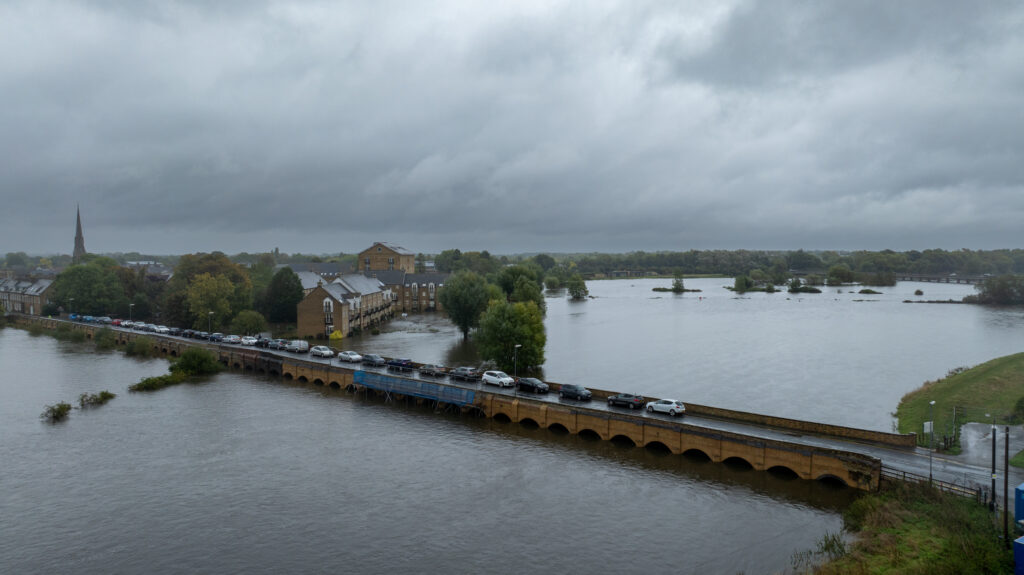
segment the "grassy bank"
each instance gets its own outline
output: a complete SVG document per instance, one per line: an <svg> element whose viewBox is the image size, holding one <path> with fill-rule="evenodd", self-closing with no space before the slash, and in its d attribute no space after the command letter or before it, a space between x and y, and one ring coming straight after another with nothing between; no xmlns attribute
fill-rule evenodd
<svg viewBox="0 0 1024 575"><path fill-rule="evenodd" d="M1013 573L1012 552L1004 548L1001 540L1001 528L993 514L973 500L943 493L924 484L886 482L878 493L866 494L853 503L844 514L844 527L857 536L852 544L844 545L826 536L827 545L819 545L819 553L827 551L828 562L812 570L816 573L827 574L960 574L964 573L987 574Z"/></svg>
<svg viewBox="0 0 1024 575"><path fill-rule="evenodd" d="M920 388L907 394L902 399L896 412L901 433L916 432L921 435L923 422L929 420L930 401L936 401L933 410L936 438L945 435L953 435L953 411L956 406L956 426L969 422L989 422L986 413L994 415L997 423L1010 422L1014 416L1014 406L1024 395L1024 352L995 359L972 368L952 370L946 377L936 381L927 382Z"/></svg>

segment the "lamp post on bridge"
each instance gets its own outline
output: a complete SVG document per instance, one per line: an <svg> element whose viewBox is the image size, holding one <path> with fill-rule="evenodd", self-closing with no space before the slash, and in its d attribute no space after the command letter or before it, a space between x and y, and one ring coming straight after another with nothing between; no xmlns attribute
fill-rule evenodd
<svg viewBox="0 0 1024 575"><path fill-rule="evenodd" d="M929 484L931 484L933 479L932 466L932 453L934 433L934 422L932 418L933 410L935 404L935 400L929 401L929 425L930 429L929 450Z"/></svg>
<svg viewBox="0 0 1024 575"><path fill-rule="evenodd" d="M208 333L212 333L212 317L214 314L214 312L209 310L208 315Z"/></svg>
<svg viewBox="0 0 1024 575"><path fill-rule="evenodd" d="M520 344L515 344L514 349L514 379L516 380L514 384L514 393L516 397L518 394L518 390L517 359L517 355L518 349L523 346Z"/></svg>
<svg viewBox="0 0 1024 575"><path fill-rule="evenodd" d="M990 503L990 510L996 510L996 442L997 429L994 423L994 414L985 413L986 417L991 417L992 450L991 490Z"/></svg>

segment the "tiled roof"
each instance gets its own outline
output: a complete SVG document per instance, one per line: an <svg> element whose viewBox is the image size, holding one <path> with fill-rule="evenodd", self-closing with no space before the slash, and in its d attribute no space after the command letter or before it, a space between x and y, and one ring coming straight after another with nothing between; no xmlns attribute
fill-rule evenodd
<svg viewBox="0 0 1024 575"><path fill-rule="evenodd" d="M14 293L18 293L26 295L39 295L46 291L54 281L47 279L30 280L8 279L4 279L0 281L0 292Z"/></svg>
<svg viewBox="0 0 1024 575"><path fill-rule="evenodd" d="M403 285L406 272L403 270L371 270L363 273L366 277L379 279L377 280L386 285Z"/></svg>
<svg viewBox="0 0 1024 575"><path fill-rule="evenodd" d="M432 283L436 285L443 285L450 275L447 273L410 273L406 275L404 282L406 286L415 283L420 285Z"/></svg>
<svg viewBox="0 0 1024 575"><path fill-rule="evenodd" d="M296 271L295 274L299 279L304 290L312 289L322 283L327 283L319 274L309 271Z"/></svg>
<svg viewBox="0 0 1024 575"><path fill-rule="evenodd" d="M380 245L389 249L401 255L416 255L410 251L399 245L388 242L375 242L374 246Z"/></svg>
<svg viewBox="0 0 1024 575"><path fill-rule="evenodd" d="M382 284L378 279L370 278L360 274L350 274L339 276L333 283L340 283L344 288L353 293L363 295L382 291Z"/></svg>

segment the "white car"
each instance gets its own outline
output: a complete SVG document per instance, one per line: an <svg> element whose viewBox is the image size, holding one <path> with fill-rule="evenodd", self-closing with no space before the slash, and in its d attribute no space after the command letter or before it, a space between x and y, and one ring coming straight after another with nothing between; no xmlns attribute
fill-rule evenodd
<svg viewBox="0 0 1024 575"><path fill-rule="evenodd" d="M334 356L334 352L330 348L326 346L319 345L311 348L309 352L311 356L315 356L329 358Z"/></svg>
<svg viewBox="0 0 1024 575"><path fill-rule="evenodd" d="M362 361L362 355L354 351L345 351L339 352L337 356L340 361L353 362L357 363Z"/></svg>
<svg viewBox="0 0 1024 575"><path fill-rule="evenodd" d="M672 416L681 415L685 414L685 406L681 401L670 399L660 399L660 400L649 402L646 405L647 412L652 413L656 412L667 413Z"/></svg>
<svg viewBox="0 0 1024 575"><path fill-rule="evenodd" d="M163 334L168 334L170 330L165 326L161 325L156 327L152 330L156 333Z"/></svg>
<svg viewBox="0 0 1024 575"><path fill-rule="evenodd" d="M251 336L243 336L240 341L241 344L247 346L254 346L258 338Z"/></svg>
<svg viewBox="0 0 1024 575"><path fill-rule="evenodd" d="M483 383L500 386L501 387L514 387L515 383L515 380L502 371L485 371L482 377Z"/></svg>

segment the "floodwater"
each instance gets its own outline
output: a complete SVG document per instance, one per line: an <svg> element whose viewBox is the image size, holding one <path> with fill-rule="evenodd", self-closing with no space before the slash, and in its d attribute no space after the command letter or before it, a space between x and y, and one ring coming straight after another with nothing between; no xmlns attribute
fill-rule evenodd
<svg viewBox="0 0 1024 575"><path fill-rule="evenodd" d="M624 573L777 573L789 569L794 553L813 548L824 533L841 530L841 512L855 494L849 490L568 435L433 410L246 373L226 372L198 384L186 384L153 393L131 394L125 389L143 377L167 372L165 359L131 359L116 351L96 353L90 344L74 344L10 328L0 331L0 573L407 573ZM51 425L37 419L44 406L106 389L119 395L106 406L74 411L66 422Z"/></svg>
<svg viewBox="0 0 1024 575"><path fill-rule="evenodd" d="M713 406L882 431L893 431L893 413L903 395L959 366L970 366L1024 350L1024 309L955 304L903 303L913 301L960 299L976 291L971 285L903 282L894 287L874 288L882 295L861 295L855 287L825 288L822 294L750 293L741 296L723 288L731 278L686 279L686 288L703 290L679 295L651 291L655 286L670 287L671 279L630 279L587 282L592 298L582 302L570 302L563 291L548 295L545 325L547 332L546 361L542 371L547 380L677 399ZM477 362L476 351L441 314L421 314L394 321L380 336L365 335L340 344L359 350L453 365Z"/></svg>
<svg viewBox="0 0 1024 575"><path fill-rule="evenodd" d="M140 378L167 372L164 359L139 360L10 328L0 333L0 573L155 573L406 572L505 573L531 571L577 573L665 572L770 574L789 570L794 554L814 547L823 534L841 530L841 512L855 494L848 490L506 423L446 413L236 371L150 394L130 394L125 389ZM1020 351L1024 345L1024 312L975 306L902 303L907 299L958 299L974 290L969 286L903 283L876 296L829 288L820 295L750 294L740 297L722 288L729 279L699 279L685 282L703 292L677 296L650 291L671 280L621 280L588 283L593 299L570 303L561 292L548 297L545 378L751 411L890 431L893 412L902 394L957 367ZM440 314L426 314L397 319L382 333L345 340L343 347L454 365L477 362L476 352ZM119 394L108 406L74 411L67 422L51 425L37 419L44 406L105 389Z"/></svg>

